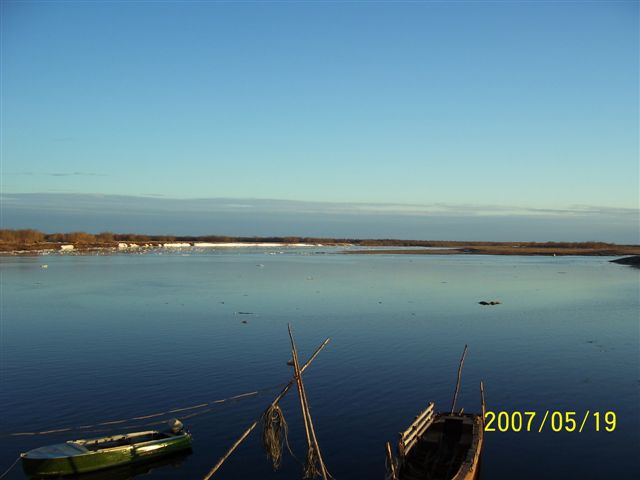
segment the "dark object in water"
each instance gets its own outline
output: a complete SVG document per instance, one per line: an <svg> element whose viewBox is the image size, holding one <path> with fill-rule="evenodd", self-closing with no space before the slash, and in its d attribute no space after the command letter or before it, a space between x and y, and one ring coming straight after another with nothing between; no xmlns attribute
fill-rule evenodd
<svg viewBox="0 0 640 480"><path fill-rule="evenodd" d="M477 302L481 305L498 305L502 303L498 300L493 300L491 301L483 301Z"/></svg>
<svg viewBox="0 0 640 480"><path fill-rule="evenodd" d="M169 431L148 431L129 433L98 438L74 440L63 443L38 448L21 454L21 458L24 472L28 475L38 477L55 477L85 473L131 464L161 457L190 449L192 438L190 434L182 429L182 425L178 420Z"/></svg>
<svg viewBox="0 0 640 480"><path fill-rule="evenodd" d="M624 265L628 265L636 268L640 268L640 255L634 255L636 256L625 257L612 260L610 260L610 262Z"/></svg>

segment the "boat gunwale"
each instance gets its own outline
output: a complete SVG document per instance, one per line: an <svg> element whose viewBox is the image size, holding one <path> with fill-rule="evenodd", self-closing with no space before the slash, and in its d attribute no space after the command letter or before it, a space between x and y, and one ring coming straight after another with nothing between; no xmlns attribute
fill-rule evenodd
<svg viewBox="0 0 640 480"><path fill-rule="evenodd" d="M40 458L29 456L31 452L45 448L46 446L30 450L20 454L20 458L25 460L32 461L52 460L55 461L73 458L88 457L92 455L112 453L119 451L124 451L131 450L135 453L136 449L160 443L174 444L181 440L188 439L190 444L193 436L188 432L183 432L179 434L171 434L164 438L154 439L142 442L99 448L95 450L90 450L84 445L73 440L62 443L65 445L69 444L79 446L85 448L86 452L79 452L75 455L62 455L54 457ZM163 433L158 431L154 431L151 433Z"/></svg>
<svg viewBox="0 0 640 480"><path fill-rule="evenodd" d="M134 450L139 447L151 445L157 443L162 443L167 442L174 443L179 440L186 438L192 439L191 434L187 432L183 432L179 434L167 434L168 436L161 438L149 440L142 442L136 442L128 444L118 445L109 447L99 448L96 450L87 450L91 453L100 453L100 452L131 448ZM151 433L163 433L161 432L155 431ZM73 443L76 441L70 441L66 443Z"/></svg>
<svg viewBox="0 0 640 480"><path fill-rule="evenodd" d="M86 445L87 443L103 441L106 442L119 440L133 438L137 436L142 436L152 434L164 434L173 435L168 433L157 430L146 430L148 431L134 432L123 434L102 437L81 439L70 440L65 443L75 443L83 445Z"/></svg>

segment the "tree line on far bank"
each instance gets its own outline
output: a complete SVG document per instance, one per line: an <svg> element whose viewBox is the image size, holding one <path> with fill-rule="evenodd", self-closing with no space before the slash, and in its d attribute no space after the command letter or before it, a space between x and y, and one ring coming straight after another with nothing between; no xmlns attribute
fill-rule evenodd
<svg viewBox="0 0 640 480"><path fill-rule="evenodd" d="M578 247L591 249L609 247L616 244L595 241L583 242L503 242L414 240L380 239L328 238L288 236L284 237L239 237L214 235L200 236L144 235L128 233L122 234L110 232L103 232L95 234L80 231L63 233L46 233L33 229L0 229L0 243L18 245L31 245L45 243L66 243L78 245L94 245L112 244L120 242L152 243L167 242L200 242L223 243L233 242L246 243L252 242L275 243L339 244L346 243L363 246L430 247L449 247L495 245L530 247L567 248Z"/></svg>
<svg viewBox="0 0 640 480"><path fill-rule="evenodd" d="M176 236L153 236L134 234L117 234L110 232L103 232L96 234L78 231L63 233L46 233L33 229L20 229L16 230L8 229L2 229L0 232L0 242L9 243L25 244L48 243L98 244L103 243L109 243L129 241L131 242L160 241L176 241Z"/></svg>

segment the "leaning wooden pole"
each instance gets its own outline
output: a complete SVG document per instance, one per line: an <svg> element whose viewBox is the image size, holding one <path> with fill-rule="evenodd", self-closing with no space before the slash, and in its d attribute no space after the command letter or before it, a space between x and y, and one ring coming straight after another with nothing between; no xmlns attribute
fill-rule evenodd
<svg viewBox="0 0 640 480"><path fill-rule="evenodd" d="M288 325L288 329L292 347L292 355L294 371L294 376L296 383L303 420L308 448L311 449L315 448L312 439L310 424L310 420L307 414L307 410L305 404L306 398L300 372L297 350L294 342L290 325Z"/></svg>
<svg viewBox="0 0 640 480"><path fill-rule="evenodd" d="M486 407L484 391L484 386L482 380L480 383L481 407L482 411L482 421L484 425L486 412Z"/></svg>
<svg viewBox="0 0 640 480"><path fill-rule="evenodd" d="M458 370L456 386L453 397L450 412L454 413L460 386L463 366L464 361L467 351L467 345L465 345L462 356L460 362Z"/></svg>
<svg viewBox="0 0 640 480"><path fill-rule="evenodd" d="M295 344L292 332L291 326L289 323L288 329L291 342L293 363L294 363L295 377L297 381L302 413L307 433L308 446L310 450L315 450L323 479L328 480L329 476L326 469L320 450L312 420L307 398L299 367L297 350Z"/></svg>
<svg viewBox="0 0 640 480"><path fill-rule="evenodd" d="M388 480L399 480L397 468L396 461L393 455L390 443L386 441L386 460L388 472Z"/></svg>
<svg viewBox="0 0 640 480"><path fill-rule="evenodd" d="M249 435L254 430L260 421L258 419L251 424L233 444L230 448L219 460L203 479L203 480L207 480L211 479L229 457ZM313 354L300 369L300 374L302 374L315 359L318 355L330 341L328 337L316 350ZM286 395L296 381L294 378L286 385L280 393L273 401L267 409L271 408L278 404L281 399Z"/></svg>
<svg viewBox="0 0 640 480"><path fill-rule="evenodd" d="M316 452L321 469L321 473L324 480L328 480L331 477L327 471L325 463L320 451L320 449L315 430L312 420L308 400L306 395L306 391L304 388L304 384L302 389L304 397L304 405L308 422L310 432L312 441ZM301 384L302 384L302 378L303 377L299 376Z"/></svg>

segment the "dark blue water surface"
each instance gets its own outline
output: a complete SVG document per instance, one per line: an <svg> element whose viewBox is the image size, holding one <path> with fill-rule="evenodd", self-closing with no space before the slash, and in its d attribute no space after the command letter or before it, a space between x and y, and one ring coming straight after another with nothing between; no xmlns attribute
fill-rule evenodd
<svg viewBox="0 0 640 480"><path fill-rule="evenodd" d="M252 250L154 252L138 255L0 257L2 305L1 314L0 470L4 471L21 452L48 444L97 434L66 432L41 436L6 436L11 432L37 431L151 414L279 385L292 377L287 323L292 323L301 357L306 358L327 336L333 339L304 376L320 445L330 471L337 479L384 479L384 441L397 439L397 435L430 400L444 410L450 406L459 358L465 343L469 346L458 405L468 411L479 411L479 381L484 380L488 410L537 411L540 419L546 410L575 411L580 419L586 410L617 413L617 427L613 433L595 431L593 418L578 432L486 433L482 479L632 479L640 476L639 353L639 270L609 263L608 258L384 255L355 256L293 248L280 253ZM259 395L215 406L210 412L184 420L194 437L193 453L176 465L157 466L144 479L201 479L230 445L276 396L278 388ZM300 465L287 454L282 469L274 474L261 449L259 430L230 458L216 479L300 479ZM294 454L304 458L305 443L295 390L282 402ZM483 308L477 301L501 299L502 305ZM24 478L18 465L6 478Z"/></svg>

